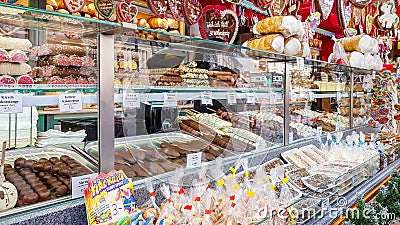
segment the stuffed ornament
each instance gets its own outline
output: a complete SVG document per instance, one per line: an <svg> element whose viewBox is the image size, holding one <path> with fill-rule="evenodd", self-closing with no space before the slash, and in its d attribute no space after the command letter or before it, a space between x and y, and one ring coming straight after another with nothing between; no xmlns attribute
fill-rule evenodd
<svg viewBox="0 0 400 225"><path fill-rule="evenodd" d="M396 28L399 22L399 17L397 16L395 10L396 12L395 4L393 1L390 1L382 3L380 10L381 14L378 16L377 16L376 20L379 27L379 28L384 29L392 29Z"/></svg>

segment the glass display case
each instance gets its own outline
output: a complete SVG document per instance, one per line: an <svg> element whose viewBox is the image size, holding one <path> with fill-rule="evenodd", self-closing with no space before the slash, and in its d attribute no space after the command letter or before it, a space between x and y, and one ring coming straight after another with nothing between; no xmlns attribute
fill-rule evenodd
<svg viewBox="0 0 400 225"><path fill-rule="evenodd" d="M16 208L1 212L1 216L71 199L71 177L98 172L108 172L113 169L121 169L134 181L135 187L142 188L146 181L163 182L174 176L176 168L184 168L185 175L198 173L201 167L205 165L211 170L221 163L226 167L245 161L249 161L249 166L278 165L270 160L291 144L310 141L319 136L332 132L345 131L367 123L370 104L371 76L375 72L301 58L292 57L228 44L138 27L131 24L122 24L9 5L0 3L0 25L14 31L0 38L0 48L1 96L22 96L23 111L10 111L0 115L7 124L2 125L2 137L8 144L5 172L6 179L15 185L20 196ZM138 31L153 34L158 40L147 40L136 37ZM40 191L22 172L36 176L36 182L42 185ZM30 184L32 188L26 191L19 187L20 183ZM372 168L375 162L367 159L365 168ZM374 176L369 170L362 177ZM283 158L290 153L281 153Z"/></svg>

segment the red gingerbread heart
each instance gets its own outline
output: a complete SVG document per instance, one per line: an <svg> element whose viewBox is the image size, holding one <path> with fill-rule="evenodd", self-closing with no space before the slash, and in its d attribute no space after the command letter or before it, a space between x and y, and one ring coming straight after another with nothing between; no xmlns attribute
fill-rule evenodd
<svg viewBox="0 0 400 225"><path fill-rule="evenodd" d="M79 12L83 9L86 4L86 1L84 0L63 0L64 4L68 11L72 14L78 12Z"/></svg>
<svg viewBox="0 0 400 225"><path fill-rule="evenodd" d="M198 21L202 15L203 8L199 1L197 0L184 0L183 5L183 13L186 20L190 25L192 25L198 22Z"/></svg>
<svg viewBox="0 0 400 225"><path fill-rule="evenodd" d="M233 43L237 35L239 22L236 13L230 10L223 6L215 6L209 5L204 8L202 15L199 22L199 26L201 34L204 39L219 39L225 42L229 43Z"/></svg>
<svg viewBox="0 0 400 225"><path fill-rule="evenodd" d="M124 22L132 22L132 21L136 16L138 12L138 8L135 5L129 4L125 2L121 2L116 4L116 10L117 16L119 21Z"/></svg>
<svg viewBox="0 0 400 225"><path fill-rule="evenodd" d="M168 5L170 12L172 16L175 20L179 20L181 18L183 9L183 4L182 0L168 0Z"/></svg>
<svg viewBox="0 0 400 225"><path fill-rule="evenodd" d="M149 7L155 16L156 16L162 19L166 18L167 13L168 9L168 1L166 0L147 0L147 3Z"/></svg>

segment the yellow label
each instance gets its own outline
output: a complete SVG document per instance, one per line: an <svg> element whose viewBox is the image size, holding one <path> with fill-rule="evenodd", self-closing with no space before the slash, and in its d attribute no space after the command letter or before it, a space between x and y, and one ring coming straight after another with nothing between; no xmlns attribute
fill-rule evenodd
<svg viewBox="0 0 400 225"><path fill-rule="evenodd" d="M255 192L251 190L247 190L247 195L252 198L253 196L254 198Z"/></svg>
<svg viewBox="0 0 400 225"><path fill-rule="evenodd" d="M231 168L229 170L233 173L231 174L236 174L237 170L233 167L229 167Z"/></svg>
<svg viewBox="0 0 400 225"><path fill-rule="evenodd" d="M270 178L267 176L265 180L266 180L267 184L268 183L270 182Z"/></svg>
<svg viewBox="0 0 400 225"><path fill-rule="evenodd" d="M217 186L221 186L226 182L222 179L217 181Z"/></svg>
<svg viewBox="0 0 400 225"><path fill-rule="evenodd" d="M235 192L238 188L239 190L240 185L239 184L235 184L233 188L233 189Z"/></svg>
<svg viewBox="0 0 400 225"><path fill-rule="evenodd" d="M245 173L245 177L248 178L249 176L249 172L247 170Z"/></svg>
<svg viewBox="0 0 400 225"><path fill-rule="evenodd" d="M286 177L282 179L282 183L285 184L289 181L289 177Z"/></svg>
<svg viewBox="0 0 400 225"><path fill-rule="evenodd" d="M274 191L275 187L275 185L271 184L270 186L270 190Z"/></svg>

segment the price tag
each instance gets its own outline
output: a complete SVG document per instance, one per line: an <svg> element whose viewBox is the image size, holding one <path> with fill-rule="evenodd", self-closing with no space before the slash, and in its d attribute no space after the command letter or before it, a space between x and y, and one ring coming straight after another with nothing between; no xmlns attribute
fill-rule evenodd
<svg viewBox="0 0 400 225"><path fill-rule="evenodd" d="M339 124L337 124L335 130L336 132L340 131L340 127Z"/></svg>
<svg viewBox="0 0 400 225"><path fill-rule="evenodd" d="M211 92L203 92L201 95L201 104L204 105L212 105L212 101Z"/></svg>
<svg viewBox="0 0 400 225"><path fill-rule="evenodd" d="M397 153L393 153L392 157L392 161L395 161L397 158Z"/></svg>
<svg viewBox="0 0 400 225"><path fill-rule="evenodd" d="M304 58L300 57L298 57L297 56L296 61L297 70L304 70Z"/></svg>
<svg viewBox="0 0 400 225"><path fill-rule="evenodd" d="M233 105L237 104L237 100L236 95L234 92L229 92L228 95L228 103L229 105Z"/></svg>
<svg viewBox="0 0 400 225"><path fill-rule="evenodd" d="M336 92L336 98L338 104L339 102L341 97L341 93L340 92Z"/></svg>
<svg viewBox="0 0 400 225"><path fill-rule="evenodd" d="M177 93L164 93L164 105L162 106L167 107L177 107Z"/></svg>
<svg viewBox="0 0 400 225"><path fill-rule="evenodd" d="M247 102L245 103L250 104L255 104L255 100L256 98L255 93L247 93Z"/></svg>
<svg viewBox="0 0 400 225"><path fill-rule="evenodd" d="M289 143L292 143L294 140L294 136L293 132L289 132Z"/></svg>
<svg viewBox="0 0 400 225"><path fill-rule="evenodd" d="M276 103L276 97L275 93L270 93L269 95L269 99L270 103Z"/></svg>
<svg viewBox="0 0 400 225"><path fill-rule="evenodd" d="M322 130L323 132L322 127L317 127L317 135L321 136L322 134Z"/></svg>
<svg viewBox="0 0 400 225"><path fill-rule="evenodd" d="M314 99L314 94L315 93L311 92L310 91L309 96L310 101L314 101L315 97Z"/></svg>
<svg viewBox="0 0 400 225"><path fill-rule="evenodd" d="M329 198L325 198L327 199L322 200L321 205L322 209L325 210L329 210L330 206Z"/></svg>
<svg viewBox="0 0 400 225"><path fill-rule="evenodd" d="M358 185L359 181L359 179L358 174L354 175L352 178L352 182L353 186L354 186Z"/></svg>
<svg viewBox="0 0 400 225"><path fill-rule="evenodd" d="M265 141L260 141L256 143L256 149L257 153L258 151L262 151L266 149L266 145Z"/></svg>
<svg viewBox="0 0 400 225"><path fill-rule="evenodd" d="M60 94L59 97L59 108L60 112L66 112L77 111L82 110L82 94L80 93L69 93L65 94Z"/></svg>
<svg viewBox="0 0 400 225"><path fill-rule="evenodd" d="M189 168L201 166L202 160L202 152L198 152L198 153L187 154L187 167Z"/></svg>
<svg viewBox="0 0 400 225"><path fill-rule="evenodd" d="M140 97L139 93L127 92L123 94L123 107L126 108L140 108Z"/></svg>
<svg viewBox="0 0 400 225"><path fill-rule="evenodd" d="M22 94L18 93L2 93L4 94L0 94L0 114L18 113L22 113L23 112L22 103L22 98L23 98Z"/></svg>
<svg viewBox="0 0 400 225"><path fill-rule="evenodd" d="M360 98L364 97L364 93L362 92L356 92L356 97Z"/></svg>
<svg viewBox="0 0 400 225"><path fill-rule="evenodd" d="M120 218L124 216L125 216L124 206L122 201L120 200L109 204L110 212L111 216L113 219Z"/></svg>
<svg viewBox="0 0 400 225"><path fill-rule="evenodd" d="M388 165L388 161L386 156L384 159L383 166L383 168L386 168Z"/></svg>
<svg viewBox="0 0 400 225"><path fill-rule="evenodd" d="M79 198L84 196L84 189L88 188L88 183L89 179L94 179L96 178L98 174L96 173L92 173L94 174L89 174L71 178L72 190L72 198Z"/></svg>

